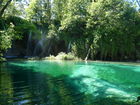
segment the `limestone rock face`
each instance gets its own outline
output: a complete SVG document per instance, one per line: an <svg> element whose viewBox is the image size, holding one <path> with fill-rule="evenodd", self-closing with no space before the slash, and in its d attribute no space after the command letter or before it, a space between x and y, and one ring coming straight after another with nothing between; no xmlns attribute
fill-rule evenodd
<svg viewBox="0 0 140 105"><path fill-rule="evenodd" d="M26 54L26 47L23 43L23 41L14 41L11 48L7 50L7 52L3 55L7 58L18 57L24 57Z"/></svg>

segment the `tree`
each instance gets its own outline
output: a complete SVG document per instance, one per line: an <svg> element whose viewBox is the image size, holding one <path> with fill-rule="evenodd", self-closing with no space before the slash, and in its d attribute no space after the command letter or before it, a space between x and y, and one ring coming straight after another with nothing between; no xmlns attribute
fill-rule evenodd
<svg viewBox="0 0 140 105"><path fill-rule="evenodd" d="M15 8L20 2L13 1L9 0L0 0L0 12L1 16L0 19L3 21L0 21L0 30L2 35L0 37L2 40L7 34L11 35L6 31L9 31L9 25L11 22L14 26L13 30L19 35L24 36L28 35L31 31L35 33L40 31L42 33L39 38L34 43L42 42L45 47L43 51L42 56L51 54L56 51L53 50L58 48L58 43L66 43L59 45L65 46L61 48L68 49L66 52L72 51L76 56L85 59L91 59L112 60L116 60L133 59L140 58L139 51L140 53L139 44L139 40L140 34L139 30L140 26L140 17L139 12L137 8L135 8L133 4L125 0L29 0L29 6L23 6L23 9L19 8ZM26 14L25 11L21 12L24 8L27 7ZM138 0L134 1L139 3ZM13 36L12 40L15 39ZM48 54L46 53L48 49ZM25 3L20 3L23 4ZM10 42L9 45L10 47Z"/></svg>
<svg viewBox="0 0 140 105"><path fill-rule="evenodd" d="M2 17L2 15L3 15L5 10L9 5L12 1L13 0L7 0L9 1L2 0L0 3L0 7L2 7L0 10L0 17ZM4 4L4 6L1 5ZM5 4L3 3L6 2Z"/></svg>
<svg viewBox="0 0 140 105"><path fill-rule="evenodd" d="M9 47L10 49L12 42L12 41L14 38L16 33L14 29L14 25L13 24L9 24L11 25L6 29L2 31L0 31L0 59L2 55Z"/></svg>
<svg viewBox="0 0 140 105"><path fill-rule="evenodd" d="M31 0L30 4L26 11L27 11L28 15L27 13L28 20L34 21L35 22L39 24L49 23L47 24L49 24L51 20L51 1L49 0Z"/></svg>
<svg viewBox="0 0 140 105"><path fill-rule="evenodd" d="M98 2L94 3L92 3L88 10L89 16L89 18L87 22L87 27L92 36L93 41L91 45L93 46L91 46L93 50L92 52L95 52L94 57L98 55L100 56L100 59L110 59L114 60L117 59L117 60L129 58L134 58L135 47L134 42L135 35L136 29L135 31L136 23L137 11L132 7L131 7L130 3L120 0L114 0L116 1L108 0L99 0ZM119 59L118 57L119 55Z"/></svg>
<svg viewBox="0 0 140 105"><path fill-rule="evenodd" d="M140 0L131 0L134 4L135 2L137 6L138 5L140 9Z"/></svg>
<svg viewBox="0 0 140 105"><path fill-rule="evenodd" d="M65 11L67 7L66 5L67 5L68 0L53 0L53 3L52 6L53 4L52 9L53 19L61 21L63 17L63 16L65 13Z"/></svg>
<svg viewBox="0 0 140 105"><path fill-rule="evenodd" d="M86 24L87 11L86 11L88 4L89 6L90 0L68 0L66 5L63 11L64 16L63 14L61 22L61 27L59 29L62 33L63 37L67 44L68 48L69 48L70 44L73 51L77 55L83 55L84 57L84 51L85 53L84 49L86 49L80 44L85 42L84 36ZM81 50L77 50L78 47Z"/></svg>

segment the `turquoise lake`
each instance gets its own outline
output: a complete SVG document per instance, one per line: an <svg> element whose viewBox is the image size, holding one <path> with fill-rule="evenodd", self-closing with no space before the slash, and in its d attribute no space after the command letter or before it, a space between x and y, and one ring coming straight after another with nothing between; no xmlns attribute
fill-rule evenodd
<svg viewBox="0 0 140 105"><path fill-rule="evenodd" d="M123 63L101 62L91 62L61 61L8 61L10 62L0 63L0 105L140 105L140 102L136 102L138 96L140 96L140 66L137 62L136 64L130 63Z"/></svg>

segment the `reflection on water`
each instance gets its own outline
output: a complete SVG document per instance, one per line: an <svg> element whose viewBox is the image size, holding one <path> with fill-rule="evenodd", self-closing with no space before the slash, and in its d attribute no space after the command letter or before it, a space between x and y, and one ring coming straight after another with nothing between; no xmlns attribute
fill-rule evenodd
<svg viewBox="0 0 140 105"><path fill-rule="evenodd" d="M0 66L0 105L139 105L140 103L136 102L136 97L140 95L140 66L136 65L127 65L107 63L87 62L88 63L82 62L70 62L62 61L64 62L46 61L27 61L25 62L15 62L1 63Z"/></svg>

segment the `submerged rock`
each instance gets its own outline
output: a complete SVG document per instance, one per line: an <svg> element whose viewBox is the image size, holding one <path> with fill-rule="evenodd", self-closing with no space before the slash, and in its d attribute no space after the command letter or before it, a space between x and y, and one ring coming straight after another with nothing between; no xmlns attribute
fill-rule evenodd
<svg viewBox="0 0 140 105"><path fill-rule="evenodd" d="M137 102L139 102L140 100L140 95L139 97L138 95L136 103Z"/></svg>

